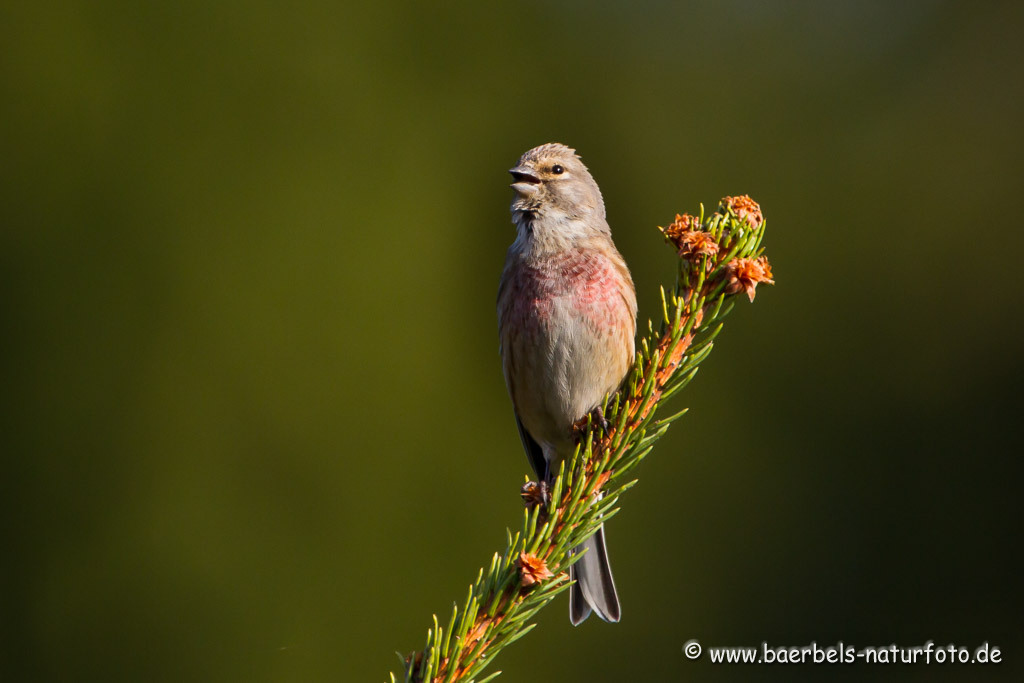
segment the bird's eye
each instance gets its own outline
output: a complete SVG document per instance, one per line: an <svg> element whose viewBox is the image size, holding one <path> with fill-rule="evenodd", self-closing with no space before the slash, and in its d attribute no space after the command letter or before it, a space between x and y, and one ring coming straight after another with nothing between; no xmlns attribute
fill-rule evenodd
<svg viewBox="0 0 1024 683"><path fill-rule="evenodd" d="M555 165L551 167L551 172L556 175L561 174L564 172L564 168L560 165Z"/></svg>

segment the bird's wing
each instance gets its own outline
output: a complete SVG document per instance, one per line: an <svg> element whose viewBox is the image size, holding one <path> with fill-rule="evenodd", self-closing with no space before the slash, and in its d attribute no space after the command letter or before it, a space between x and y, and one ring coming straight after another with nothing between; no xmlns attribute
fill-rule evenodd
<svg viewBox="0 0 1024 683"><path fill-rule="evenodd" d="M515 367L513 333L509 318L515 293L514 283L518 271L517 267L518 261L513 258L512 250L510 249L499 286L497 301L497 311L499 326L499 350L502 360L502 368L508 391L515 411L517 393L515 389ZM529 461L540 481L546 481L548 474L548 465L540 445L529 433L524 426L517 412L515 412L516 422L521 439Z"/></svg>
<svg viewBox="0 0 1024 683"><path fill-rule="evenodd" d="M542 448L527 431L524 426L518 415L516 415L516 422L523 445L530 463L534 470L539 481L546 481L549 474L547 461L544 456Z"/></svg>

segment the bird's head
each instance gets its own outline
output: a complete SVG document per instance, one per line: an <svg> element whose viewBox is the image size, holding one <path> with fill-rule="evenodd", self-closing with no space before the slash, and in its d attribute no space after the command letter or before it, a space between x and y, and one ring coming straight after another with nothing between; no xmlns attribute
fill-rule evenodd
<svg viewBox="0 0 1024 683"><path fill-rule="evenodd" d="M599 188L591 175L573 149L558 143L549 143L531 149L522 156L515 167L509 170L514 179L511 185L516 194L511 207L513 211L557 217L573 220L596 214L603 219L605 214L603 201Z"/></svg>

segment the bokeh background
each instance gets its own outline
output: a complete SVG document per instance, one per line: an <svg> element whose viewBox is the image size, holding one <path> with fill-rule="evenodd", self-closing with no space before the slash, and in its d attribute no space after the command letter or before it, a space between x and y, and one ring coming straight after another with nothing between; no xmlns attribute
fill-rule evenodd
<svg viewBox="0 0 1024 683"><path fill-rule="evenodd" d="M507 170L525 149L554 139L576 146L602 186L616 240L634 271L643 318L656 314L657 285L671 280L674 258L654 227L728 194L749 193L761 202L770 223L766 242L778 283L736 309L697 379L674 403L693 407L647 461L608 534L625 614L621 624L569 627L564 599L541 615L538 630L503 653L497 665L514 681L743 680L1022 680L1020 445L1022 363L1021 206L1024 184L1024 12L1016 2L674 2L345 3L311 2L8 3L0 11L0 299L3 333L0 681L380 681L399 666L394 652L421 648L432 613L446 614L520 517L519 486L527 470L500 372L493 301L511 227ZM1002 666L718 667L685 659L680 647L692 637L706 645L921 644L999 645Z"/></svg>

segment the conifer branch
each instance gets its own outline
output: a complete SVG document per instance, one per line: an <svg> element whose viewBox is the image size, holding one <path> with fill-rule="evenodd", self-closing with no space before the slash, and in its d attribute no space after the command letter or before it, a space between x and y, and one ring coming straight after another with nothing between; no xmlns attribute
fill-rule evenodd
<svg viewBox="0 0 1024 683"><path fill-rule="evenodd" d="M526 506L522 528L514 534L508 531L504 552L494 554L486 571L482 568L461 606L456 603L446 624L442 624L435 615L423 649L404 658L402 677L391 674L390 683L486 683L500 674L499 670L477 679L502 648L524 636L537 625L530 621L537 612L570 586L567 568L580 558L569 551L595 533L598 527L617 513L619 497L637 482L623 477L649 454L655 443L686 410L655 420L660 405L687 385L711 350L736 294L745 293L752 302L758 283L773 284L771 269L761 246L766 224L758 204L747 196L725 197L711 216L680 214L672 224L659 230L677 248L680 259L676 285L671 296L661 289L661 322L656 332L652 320L638 342L635 362L621 389L606 399L602 407L607 432L592 413L577 425L579 441L575 454L563 462L550 490L530 481L521 489Z"/></svg>

